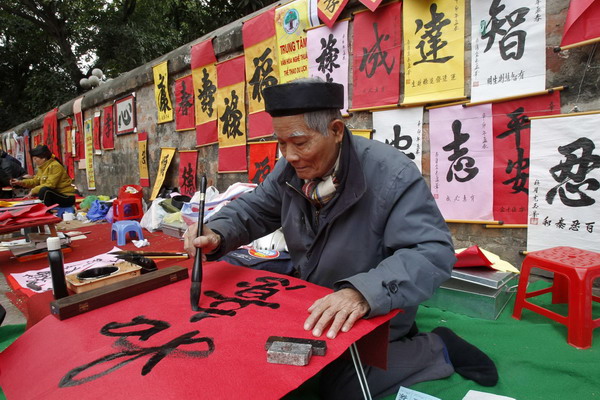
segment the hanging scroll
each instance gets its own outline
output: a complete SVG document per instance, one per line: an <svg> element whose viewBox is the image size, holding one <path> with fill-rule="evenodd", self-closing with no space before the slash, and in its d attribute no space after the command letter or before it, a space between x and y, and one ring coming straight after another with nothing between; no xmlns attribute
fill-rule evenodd
<svg viewBox="0 0 600 400"><path fill-rule="evenodd" d="M355 15L354 23L353 66L353 90L352 109L356 109L392 105L396 105L399 100L400 92L401 36L401 3L394 3L380 8L375 12L363 12Z"/></svg>
<svg viewBox="0 0 600 400"><path fill-rule="evenodd" d="M139 132L138 135L138 163L140 179L140 186L145 187L150 187L149 175L149 171L147 151L148 143L147 136L147 132Z"/></svg>
<svg viewBox="0 0 600 400"><path fill-rule="evenodd" d="M404 51L405 91L402 105L447 101L464 97L464 61L465 7L464 0L441 1L437 0L405 0L403 13Z"/></svg>
<svg viewBox="0 0 600 400"><path fill-rule="evenodd" d="M186 151L179 151L179 192L184 195L193 196L196 191L196 177L198 153L198 150L188 150Z"/></svg>
<svg viewBox="0 0 600 400"><path fill-rule="evenodd" d="M108 106L104 107L103 112L102 137L102 148L105 150L110 150L114 149L114 128L113 109L113 105Z"/></svg>
<svg viewBox="0 0 600 400"><path fill-rule="evenodd" d="M277 152L277 142L270 141L272 142L254 142L249 144L249 165L248 172L249 182L253 183L260 184L273 169L275 164Z"/></svg>
<svg viewBox="0 0 600 400"><path fill-rule="evenodd" d="M66 166L67 173L71 179L75 179L74 168L74 160L72 154L73 148L72 135L72 131L73 127L71 118L67 118L67 124L64 128L64 139L63 143L65 143L63 157L65 168Z"/></svg>
<svg viewBox="0 0 600 400"><path fill-rule="evenodd" d="M55 108L47 113L44 118L43 123L43 144L47 145L53 154L60 160L60 150L58 136L58 120L57 118L58 108Z"/></svg>
<svg viewBox="0 0 600 400"><path fill-rule="evenodd" d="M73 112L75 120L75 128L73 132L75 139L75 151L73 154L76 161L81 159L85 157L84 143L83 136L84 129L83 120L82 103L83 97L75 99L73 106Z"/></svg>
<svg viewBox="0 0 600 400"><path fill-rule="evenodd" d="M272 135L273 130L271 116L266 111L262 92L264 88L275 85L279 82L279 67L276 55L276 48L277 44L274 19L275 9L271 9L243 23L242 29L245 63L246 89L248 93L248 135L249 139L264 137Z"/></svg>
<svg viewBox="0 0 600 400"><path fill-rule="evenodd" d="M491 104L470 107L454 106L433 109L429 110L430 130L430 155L431 189L438 206L445 219L473 220L492 220L493 158Z"/></svg>
<svg viewBox="0 0 600 400"><path fill-rule="evenodd" d="M215 65L216 59L213 48L212 40L208 39L191 47L191 63L194 92L195 121L196 125L196 142L197 146L204 146L218 142L216 97L217 89L217 74Z"/></svg>
<svg viewBox="0 0 600 400"><path fill-rule="evenodd" d="M546 23L545 0L475 0L471 0L471 38L472 42L471 89L471 101L478 102L538 92L545 89L546 65L545 27ZM541 6L541 12L535 11Z"/></svg>
<svg viewBox="0 0 600 400"><path fill-rule="evenodd" d="M275 21L277 42L280 83L285 83L300 78L308 77L308 62L306 48L306 42L307 42L305 30L310 26L309 23L307 0L295 0L277 8L275 12Z"/></svg>
<svg viewBox="0 0 600 400"><path fill-rule="evenodd" d="M372 139L380 141L393 147L402 152L415 163L420 171L422 171L422 131L423 107L414 107L410 108L405 108L373 112L373 127L375 131Z"/></svg>
<svg viewBox="0 0 600 400"><path fill-rule="evenodd" d="M560 113L560 92L556 91L552 94L492 104L493 122L494 170L494 209L494 220L501 221L507 224L527 224L528 195L530 186L529 174L530 154L530 126L529 117L554 114Z"/></svg>
<svg viewBox="0 0 600 400"><path fill-rule="evenodd" d="M325 81L339 83L344 86L344 106L341 112L347 115L348 105L348 65L349 59L348 36L348 21L341 21L332 28L324 26L307 31L308 43L309 72L312 77L320 77Z"/></svg>
<svg viewBox="0 0 600 400"><path fill-rule="evenodd" d="M85 164L86 174L87 180L88 190L96 190L95 182L94 163L93 157L94 157L93 130L93 119L89 117L84 123L85 154Z"/></svg>
<svg viewBox="0 0 600 400"><path fill-rule="evenodd" d="M173 108L169 92L168 77L168 61L165 61L153 66L154 85L155 99L157 108L158 120L158 124L173 121Z"/></svg>
<svg viewBox="0 0 600 400"><path fill-rule="evenodd" d="M34 175L34 171L33 164L31 160L30 152L31 148L30 141L30 131L26 129L23 134L24 140L25 157L26 163L25 161L24 166L26 169L28 174L30 175Z"/></svg>
<svg viewBox="0 0 600 400"><path fill-rule="evenodd" d="M190 74L175 81L175 98L176 102L175 107L176 131L183 131L195 129L195 113L194 98L193 79L191 74Z"/></svg>
<svg viewBox="0 0 600 400"><path fill-rule="evenodd" d="M245 90L244 67L244 57L240 56L217 64L218 88L218 104L217 108L218 118L219 145L218 166L218 172L243 172L247 171L245 111Z"/></svg>
<svg viewBox="0 0 600 400"><path fill-rule="evenodd" d="M531 120L531 131L529 215L527 250L532 251L558 246L570 246L600 253L600 151L598 147L600 140L600 114L594 113L586 115L573 114L554 117L535 119Z"/></svg>
<svg viewBox="0 0 600 400"><path fill-rule="evenodd" d="M569 46L573 47L584 44L589 41L593 41L600 38L600 2L596 0L572 0L569 4L569 8L564 26L564 30L561 42L561 47ZM542 12L541 8L538 12Z"/></svg>
<svg viewBox="0 0 600 400"><path fill-rule="evenodd" d="M101 112L97 110L94 114L93 121L93 137L94 153L100 155L101 153Z"/></svg>
<svg viewBox="0 0 600 400"><path fill-rule="evenodd" d="M318 16L324 23L328 27L332 29L339 16L347 4L349 0L323 0L318 2Z"/></svg>
<svg viewBox="0 0 600 400"><path fill-rule="evenodd" d="M174 155L177 148L164 147L166 148L161 148L161 152L159 161L156 180L153 189L150 199L151 201L156 199L164 181L165 177Z"/></svg>

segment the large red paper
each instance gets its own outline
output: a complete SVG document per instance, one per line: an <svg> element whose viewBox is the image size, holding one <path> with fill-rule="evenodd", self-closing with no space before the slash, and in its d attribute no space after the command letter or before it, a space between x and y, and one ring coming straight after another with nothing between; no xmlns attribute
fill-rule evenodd
<svg viewBox="0 0 600 400"><path fill-rule="evenodd" d="M558 91L551 94L492 104L493 125L494 170L493 187L493 218L508 224L527 224L529 179L530 135L530 123L527 117L560 113L560 95Z"/></svg>
<svg viewBox="0 0 600 400"><path fill-rule="evenodd" d="M249 144L249 163L248 170L249 182L259 184L264 181L267 175L273 170L275 163L277 152L277 142L255 142Z"/></svg>
<svg viewBox="0 0 600 400"><path fill-rule="evenodd" d="M218 172L223 173L246 172L248 168L247 163L246 145L239 145L241 146L223 147L219 147L218 162Z"/></svg>
<svg viewBox="0 0 600 400"><path fill-rule="evenodd" d="M195 69L203 66L208 64L215 63L216 59L212 43L212 39L209 39L197 44L193 45L190 50L191 56L191 62L190 60L191 69Z"/></svg>
<svg viewBox="0 0 600 400"><path fill-rule="evenodd" d="M190 74L175 81L175 98L176 130L179 131L190 130L195 128L194 96L194 92L192 75Z"/></svg>
<svg viewBox="0 0 600 400"><path fill-rule="evenodd" d="M112 104L103 108L103 112L102 131L102 148L105 150L110 150L114 149L114 129L113 108Z"/></svg>
<svg viewBox="0 0 600 400"><path fill-rule="evenodd" d="M380 4L381 4L382 0L361 0L359 1L372 11L375 11Z"/></svg>
<svg viewBox="0 0 600 400"><path fill-rule="evenodd" d="M472 267L491 266L492 264L488 259L483 253L478 246L474 245L466 249L461 252L456 254L457 260L454 267Z"/></svg>
<svg viewBox="0 0 600 400"><path fill-rule="evenodd" d="M248 138L251 139L260 138L273 135L273 131L272 118L266 111L262 111L254 113L248 115Z"/></svg>
<svg viewBox="0 0 600 400"><path fill-rule="evenodd" d="M125 397L131 400L160 398L171 399L211 398L218 399L278 399L304 382L341 354L353 343L391 318L395 313L367 320L359 320L352 329L333 340L325 339L328 347L326 356L313 356L308 365L302 367L268 363L265 343L270 335L311 338L311 334L303 329L308 307L317 299L332 291L291 277L219 263L209 263L204 266L203 290L200 302L201 312L191 312L189 300L189 281L181 281L63 321L50 315L28 330L0 355L0 384L7 398L75 399Z"/></svg>
<svg viewBox="0 0 600 400"><path fill-rule="evenodd" d="M565 23L561 46L565 46L600 37L600 1L596 0L571 0Z"/></svg>
<svg viewBox="0 0 600 400"><path fill-rule="evenodd" d="M204 146L217 143L218 141L218 129L217 120L213 120L205 123L196 125L196 145L200 147L200 146Z"/></svg>
<svg viewBox="0 0 600 400"><path fill-rule="evenodd" d="M354 24L353 67L353 94L352 109L398 104L400 95L401 33L401 3L394 3L380 8L375 12L363 12L355 15Z"/></svg>
<svg viewBox="0 0 600 400"><path fill-rule="evenodd" d="M179 151L179 192L184 195L193 196L196 191L196 178L197 164L198 152L195 150L191 151Z"/></svg>
<svg viewBox="0 0 600 400"><path fill-rule="evenodd" d="M44 118L43 123L43 143L48 146L54 155L59 159L61 158L60 155L59 138L58 129L58 117L57 119L58 108L55 108L47 113Z"/></svg>

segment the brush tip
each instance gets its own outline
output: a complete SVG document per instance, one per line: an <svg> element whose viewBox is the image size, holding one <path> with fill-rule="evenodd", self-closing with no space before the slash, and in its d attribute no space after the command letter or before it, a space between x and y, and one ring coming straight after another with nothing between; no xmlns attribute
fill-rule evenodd
<svg viewBox="0 0 600 400"><path fill-rule="evenodd" d="M191 307L193 311L199 311L199 307L198 305L200 297L200 283L198 282L192 282L191 288L190 291L190 297Z"/></svg>

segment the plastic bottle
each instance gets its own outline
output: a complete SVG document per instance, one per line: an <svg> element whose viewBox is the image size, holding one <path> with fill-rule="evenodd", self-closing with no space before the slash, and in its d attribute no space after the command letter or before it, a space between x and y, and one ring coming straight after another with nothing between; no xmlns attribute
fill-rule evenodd
<svg viewBox="0 0 600 400"><path fill-rule="evenodd" d="M68 296L68 292L65 279L63 255L61 249L60 237L51 237L47 239L48 260L50 268L52 280L54 298L59 299Z"/></svg>

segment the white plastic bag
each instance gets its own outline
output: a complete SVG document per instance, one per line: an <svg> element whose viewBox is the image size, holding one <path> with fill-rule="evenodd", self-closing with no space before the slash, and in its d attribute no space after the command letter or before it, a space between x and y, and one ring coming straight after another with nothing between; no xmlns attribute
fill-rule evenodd
<svg viewBox="0 0 600 400"><path fill-rule="evenodd" d="M157 198L152 202L150 207L144 214L140 222L141 227L146 229L151 232L153 232L158 229L163 219L167 212L164 208L160 206L160 203L166 199L163 198Z"/></svg>

